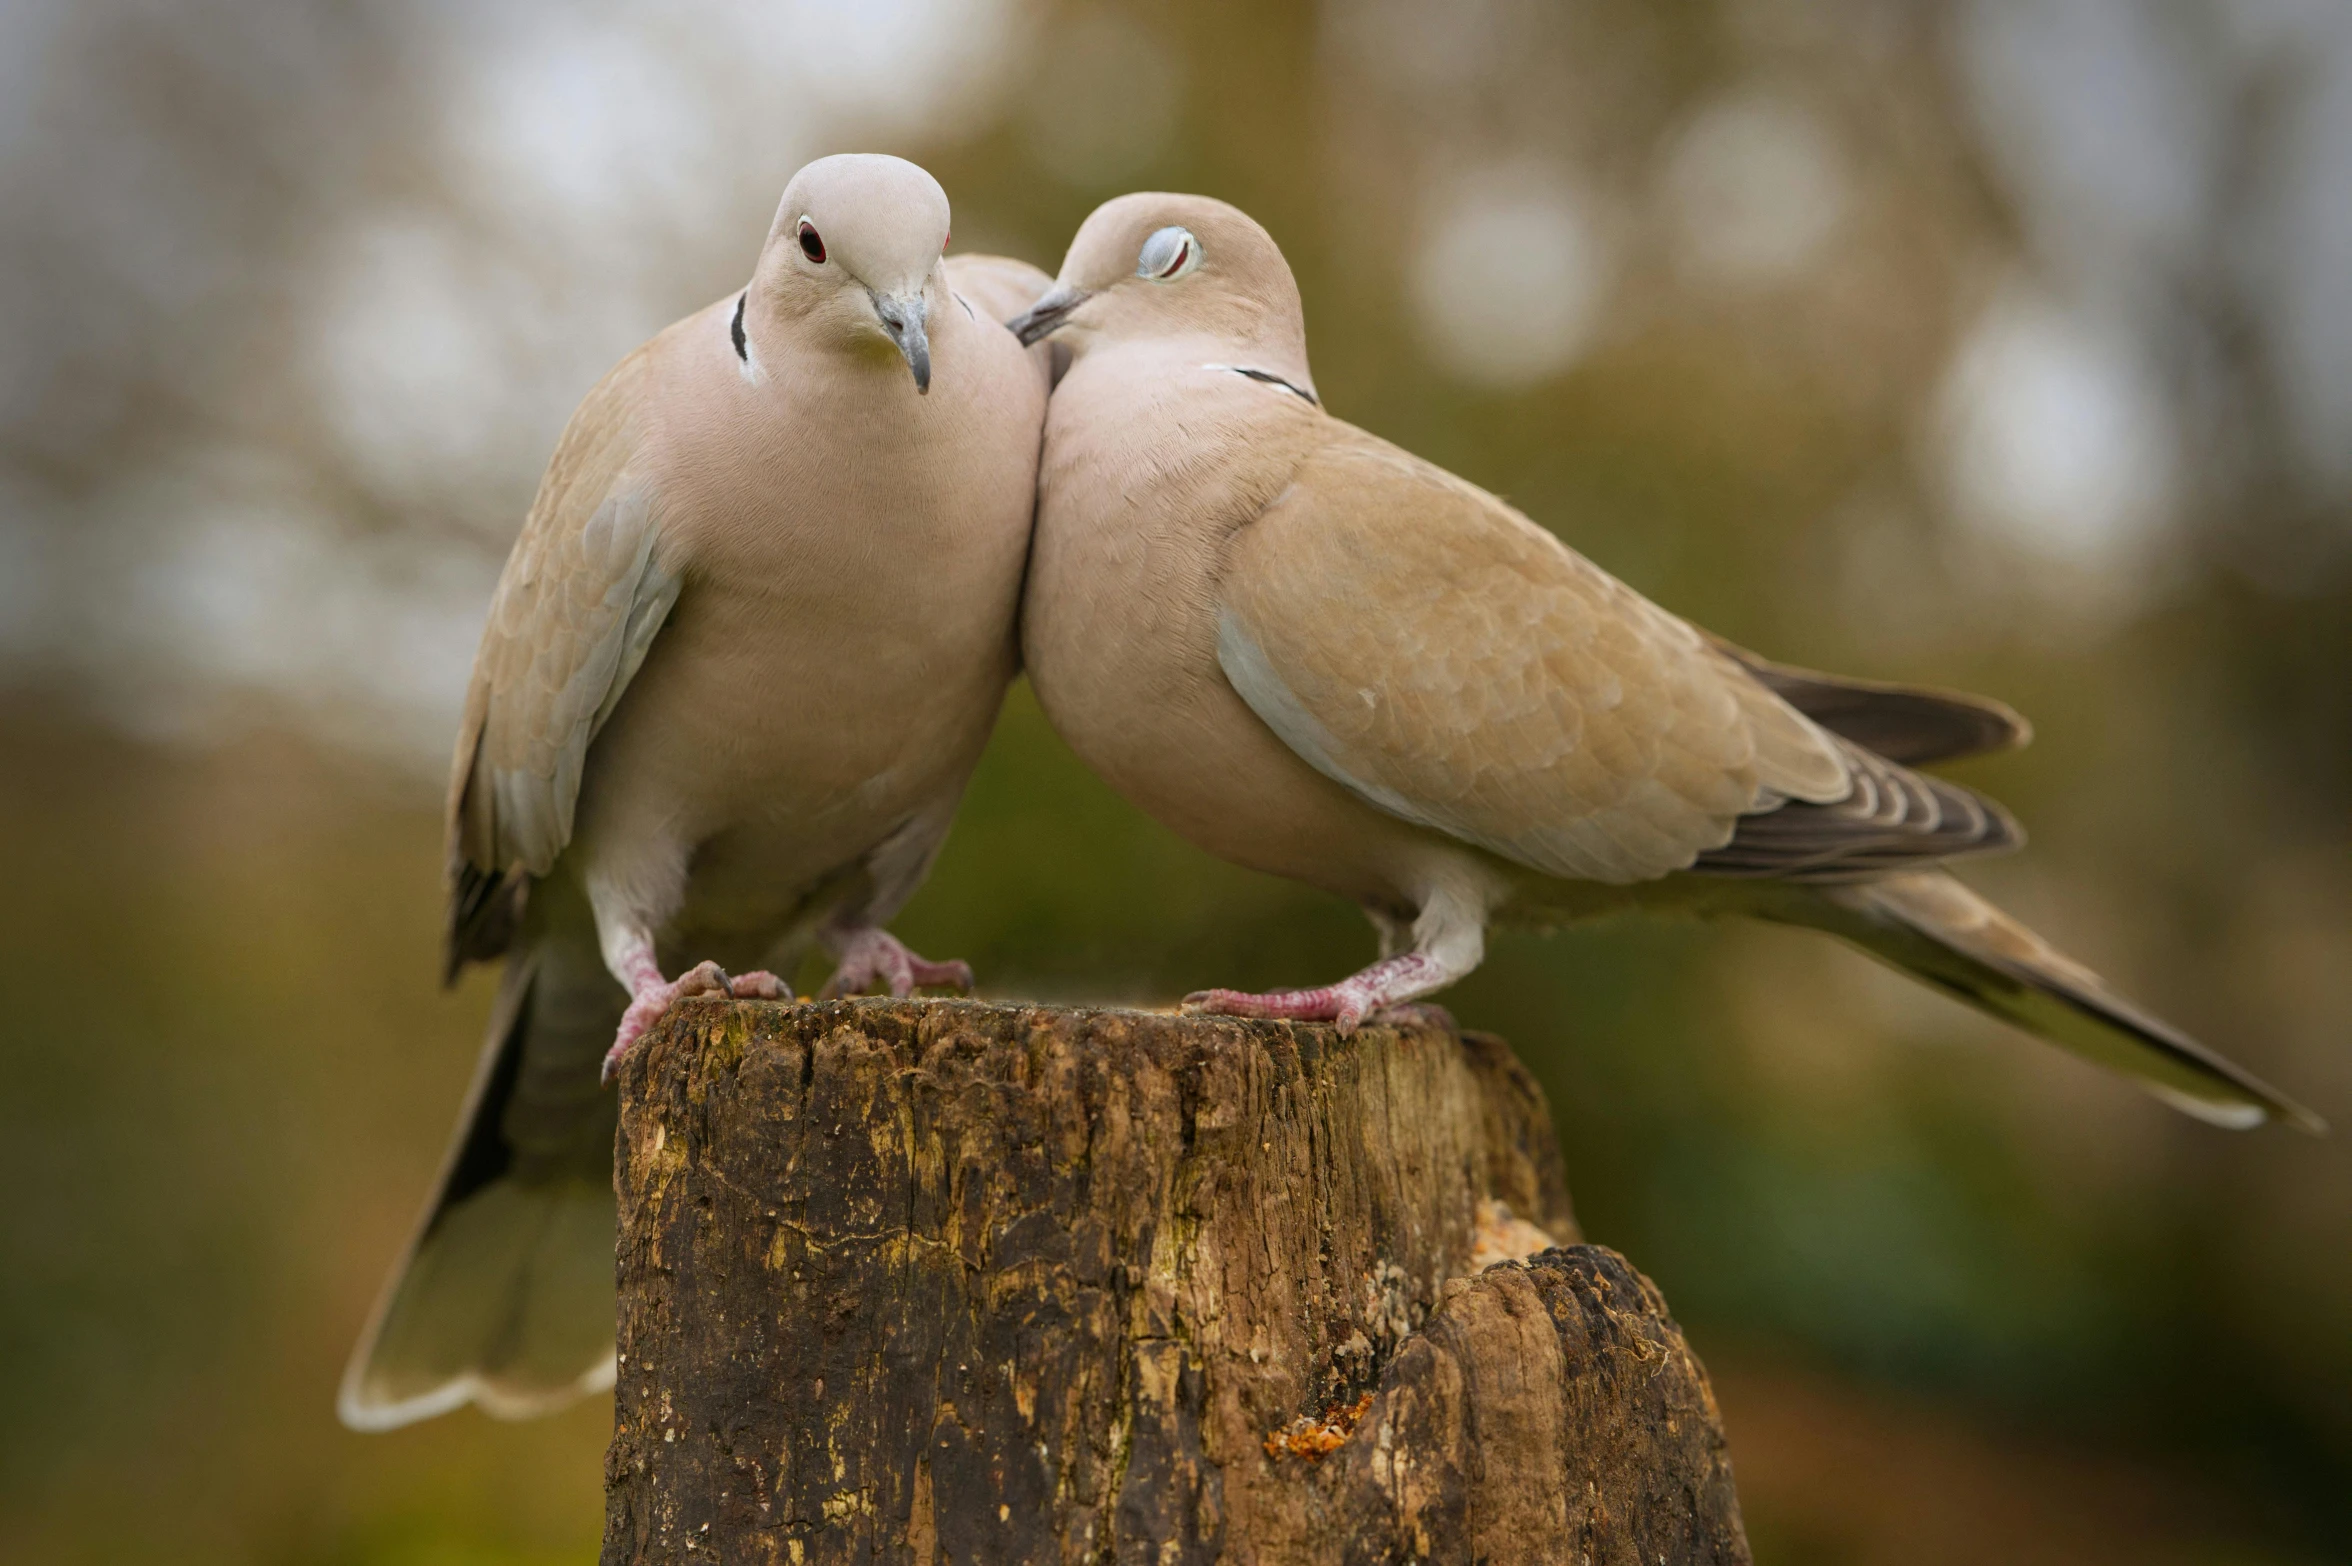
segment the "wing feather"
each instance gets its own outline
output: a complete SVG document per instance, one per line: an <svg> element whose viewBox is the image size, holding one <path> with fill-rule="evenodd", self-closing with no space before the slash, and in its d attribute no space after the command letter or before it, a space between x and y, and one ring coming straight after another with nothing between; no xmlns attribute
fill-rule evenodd
<svg viewBox="0 0 2352 1566"><path fill-rule="evenodd" d="M645 659L677 598L681 579L661 557L657 494L629 465L639 442L638 407L645 389L646 353L640 349L591 392L565 431L498 585L474 669L449 793L448 830L451 889L449 936L451 970L502 951L530 879L546 874L569 842L588 749Z"/></svg>
<svg viewBox="0 0 2352 1566"><path fill-rule="evenodd" d="M1218 605L1218 661L1238 693L1305 761L1383 810L1552 875L1623 885L1681 871L1826 881L1861 878L1924 861L2015 846L2023 836L2001 808L1960 786L1924 776L1822 727L1777 689L1803 675L1754 660L1643 599L1490 495L1356 431L1306 457L1286 491L1230 544ZM1900 716L1913 747L1924 751L2023 730L1999 704L1904 690L1840 686L1834 710ZM1803 690L1832 689L1825 675Z"/></svg>
<svg viewBox="0 0 2352 1566"><path fill-rule="evenodd" d="M2021 747L2030 742L2032 729L2026 719L2003 702L1968 693L1863 680L1776 663L1712 636L1716 646L1751 672L1757 680L1826 729L1903 766L1919 766Z"/></svg>
<svg viewBox="0 0 2352 1566"><path fill-rule="evenodd" d="M1853 792L1841 747L1681 621L1652 605L1484 492L1363 435L1308 456L1285 494L1232 542L1219 602L1219 662L1243 699L1308 762L1384 810L1552 874L1621 884L1669 874L1732 840L1741 816L1787 799L1834 803Z"/></svg>

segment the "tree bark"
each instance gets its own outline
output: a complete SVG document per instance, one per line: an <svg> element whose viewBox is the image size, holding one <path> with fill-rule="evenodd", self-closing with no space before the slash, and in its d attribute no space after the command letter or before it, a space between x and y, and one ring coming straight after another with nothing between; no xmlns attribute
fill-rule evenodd
<svg viewBox="0 0 2352 1566"><path fill-rule="evenodd" d="M1500 1040L1428 1027L1367 1027L1345 1040L1325 1026L956 1002L857 1001L808 1005L701 1001L680 1005L625 1066L620 1144L619 1367L604 1562L1254 1562L1269 1566L1354 1562L1660 1564L1749 1560L1709 1384L1651 1284L1612 1252L1572 1243L1576 1232L1544 1097Z"/></svg>

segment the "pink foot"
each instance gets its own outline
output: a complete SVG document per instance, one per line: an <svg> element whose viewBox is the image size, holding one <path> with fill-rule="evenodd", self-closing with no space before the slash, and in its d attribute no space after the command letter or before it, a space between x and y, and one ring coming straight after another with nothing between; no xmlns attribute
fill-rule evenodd
<svg viewBox="0 0 2352 1566"><path fill-rule="evenodd" d="M863 993L878 980L886 983L893 997L909 997L917 986L951 986L969 993L975 981L970 965L961 961L933 962L920 957L885 930L874 926L837 933L830 944L839 965L821 994L825 999Z"/></svg>
<svg viewBox="0 0 2352 1566"><path fill-rule="evenodd" d="M732 976L729 980L729 994L735 998L773 1000L790 998L791 990L779 977L765 969Z"/></svg>
<svg viewBox="0 0 2352 1566"><path fill-rule="evenodd" d="M705 960L669 983L656 979L637 989L616 1033L616 1038L603 1063L600 1080L609 1085L623 1057L677 1000L702 995L719 995L740 998L778 999L790 992L774 974L761 971L730 977L714 962Z"/></svg>
<svg viewBox="0 0 2352 1566"><path fill-rule="evenodd" d="M1314 989L1259 993L1216 988L1187 994L1182 1004L1186 1012L1288 1020L1335 1022L1342 1035L1352 1033L1373 1007L1369 998L1353 987L1353 980Z"/></svg>
<svg viewBox="0 0 2352 1566"><path fill-rule="evenodd" d="M1335 984L1312 989L1257 994L1217 988L1186 995L1182 1008L1188 1012L1293 1020L1332 1021L1343 1036L1352 1034L1367 1018L1448 982L1452 977L1433 959L1417 952L1383 960Z"/></svg>

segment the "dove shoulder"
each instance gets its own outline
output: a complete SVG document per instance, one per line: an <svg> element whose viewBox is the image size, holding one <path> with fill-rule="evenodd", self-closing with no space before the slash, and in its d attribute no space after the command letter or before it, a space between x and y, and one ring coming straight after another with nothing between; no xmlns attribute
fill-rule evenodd
<svg viewBox="0 0 2352 1566"><path fill-rule="evenodd" d="M1052 286L1052 277L1038 267L1014 258L978 253L963 253L944 257L942 263L951 292L971 307L977 315L1000 324L1022 313Z"/></svg>
<svg viewBox="0 0 2352 1566"><path fill-rule="evenodd" d="M944 258L945 275L956 305L969 311L975 319L1001 326L1026 310L1052 286L1052 278L1038 267L1014 258L967 252ZM1025 351L1042 384L1052 386L1056 344L1041 342Z"/></svg>

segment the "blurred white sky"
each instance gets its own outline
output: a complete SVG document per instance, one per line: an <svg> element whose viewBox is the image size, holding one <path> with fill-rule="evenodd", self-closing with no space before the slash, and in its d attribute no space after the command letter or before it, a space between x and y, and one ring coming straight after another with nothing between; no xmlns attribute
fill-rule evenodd
<svg viewBox="0 0 2352 1566"><path fill-rule="evenodd" d="M488 588L558 429L585 387L629 346L746 275L781 183L807 155L877 141L956 137L1009 117L1040 174L1085 189L1147 174L1200 87L1145 14L1070 10L1049 30L1018 0L558 5L548 0L333 11L274 0L164 6L21 0L0 10L0 681L74 679L126 723L179 732L286 714L431 775L440 771ZM2021 241L1965 261L1942 389L1918 410L1919 501L2002 552L2101 584L2122 614L2181 516L2225 507L2266 429L2298 482L2339 503L2352 485L2352 15L2339 0L1984 0L1949 11L1934 56ZM1358 252L1396 291L1432 364L1466 384L1510 392L1571 372L1612 340L1669 316L1816 322L1834 354L1859 262L1889 229L1883 106L1849 84L1885 67L1904 7L1735 5L1720 80L1673 87L1593 9L1487 0L1437 10L1403 0L1331 0L1321 14L1321 69L1396 106L1389 140L1355 134L1267 155L1378 163L1412 230ZM2254 433L2215 425L2213 408L2245 405L2251 351L2277 415Z"/></svg>
<svg viewBox="0 0 2352 1566"><path fill-rule="evenodd" d="M8 197L0 400L9 435L0 527L0 654L23 672L69 666L127 723L183 734L273 711L430 773L442 767L484 605L543 460L573 403L617 357L689 305L747 276L782 182L810 155L952 128L995 109L1016 14L991 0L895 0L857 5L718 0L655 8L516 0L426 7L394 20L324 22L290 4L158 10L34 1L0 11L0 190ZM185 75L195 126L156 112L147 75L123 57L144 49ZM253 122L224 127L206 97L240 100ZM179 416L140 421L151 400Z"/></svg>

